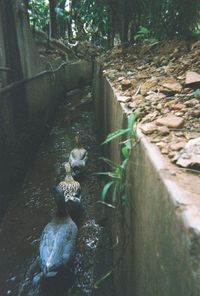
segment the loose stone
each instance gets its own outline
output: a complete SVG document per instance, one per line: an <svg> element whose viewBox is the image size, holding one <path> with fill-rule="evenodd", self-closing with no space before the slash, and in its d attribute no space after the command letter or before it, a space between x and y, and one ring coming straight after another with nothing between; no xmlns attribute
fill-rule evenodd
<svg viewBox="0 0 200 296"><path fill-rule="evenodd" d="M177 103L179 104L176 104L172 105L172 109L177 110L181 110L186 107L185 106L184 104Z"/></svg>
<svg viewBox="0 0 200 296"><path fill-rule="evenodd" d="M186 72L186 74L185 85L196 84L196 83L200 83L200 74L197 73L192 71L190 71Z"/></svg>
<svg viewBox="0 0 200 296"><path fill-rule="evenodd" d="M170 145L170 149L174 151L178 151L184 148L185 144L185 142L176 142L178 143L173 143Z"/></svg>
<svg viewBox="0 0 200 296"><path fill-rule="evenodd" d="M174 161L176 161L176 165L177 164L183 167L193 167L198 170L200 170L200 137L197 138L189 141L181 151L176 154Z"/></svg>
<svg viewBox="0 0 200 296"><path fill-rule="evenodd" d="M162 79L159 83L159 90L164 93L180 93L182 89L182 87L180 83L178 82L173 78L167 77L169 78L166 78Z"/></svg>
<svg viewBox="0 0 200 296"><path fill-rule="evenodd" d="M124 79L121 83L121 87L122 91L129 89L132 85L131 81L127 79Z"/></svg>
<svg viewBox="0 0 200 296"><path fill-rule="evenodd" d="M158 125L162 125L166 126L170 128L176 128L174 129L182 127L184 122L184 119L180 117L172 115L168 115L170 116L163 117L156 120L156 124Z"/></svg>
<svg viewBox="0 0 200 296"><path fill-rule="evenodd" d="M147 123L140 126L140 127L142 131L145 135L147 135L151 134L156 131L157 128L155 124L153 123Z"/></svg>
<svg viewBox="0 0 200 296"><path fill-rule="evenodd" d="M127 103L128 102L131 100L131 97L125 96L119 96L118 99L119 102Z"/></svg>
<svg viewBox="0 0 200 296"><path fill-rule="evenodd" d="M164 126L160 126L156 128L158 129L157 130L159 134L159 135L164 136L168 135L170 133L170 129L169 131L168 127Z"/></svg>

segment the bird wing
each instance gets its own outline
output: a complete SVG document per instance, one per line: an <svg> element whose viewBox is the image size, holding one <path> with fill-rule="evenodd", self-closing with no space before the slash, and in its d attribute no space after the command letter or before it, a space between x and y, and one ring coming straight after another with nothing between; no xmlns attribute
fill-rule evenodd
<svg viewBox="0 0 200 296"><path fill-rule="evenodd" d="M59 225L52 225L44 230L44 233L40 247L40 256L42 259L42 266L43 270L52 271L57 271L69 262L74 250L77 234L77 228L74 222L69 220L64 223L64 222Z"/></svg>
<svg viewBox="0 0 200 296"><path fill-rule="evenodd" d="M49 223L45 228L42 234L41 240L40 243L40 255L42 268L43 270L46 269L47 263L49 258L50 258L52 252L53 246L54 248L55 233L55 229L56 228L52 227L52 223Z"/></svg>
<svg viewBox="0 0 200 296"><path fill-rule="evenodd" d="M66 234L66 238L63 250L63 254L62 258L63 260L63 264L66 265L70 260L73 255L75 248L76 241L77 235L78 230L76 225L72 220L72 222L69 228L67 233Z"/></svg>

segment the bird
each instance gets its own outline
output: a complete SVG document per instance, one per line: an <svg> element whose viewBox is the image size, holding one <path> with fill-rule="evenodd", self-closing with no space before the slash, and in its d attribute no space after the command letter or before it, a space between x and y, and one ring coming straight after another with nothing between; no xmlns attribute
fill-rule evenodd
<svg viewBox="0 0 200 296"><path fill-rule="evenodd" d="M51 277L55 277L60 271L64 271L70 262L73 256L75 249L76 241L77 237L78 229L75 223L71 218L66 208L64 193L62 189L58 186L54 188L54 194L55 200L57 207L57 211L54 217L51 222L46 225L43 231L40 243L39 251L40 253L40 266L42 270L42 277L47 278Z"/></svg>
<svg viewBox="0 0 200 296"><path fill-rule="evenodd" d="M72 175L73 177L78 178L81 176L85 169L88 158L88 153L87 151L83 146L81 142L79 133L76 134L75 139L76 146L71 152L69 157L69 161L72 171Z"/></svg>
<svg viewBox="0 0 200 296"><path fill-rule="evenodd" d="M68 161L63 164L65 171L66 175L64 181L61 181L58 186L63 190L65 198L65 202L67 203L69 201L80 202L81 198L81 187L79 182L74 180L71 173L71 167Z"/></svg>

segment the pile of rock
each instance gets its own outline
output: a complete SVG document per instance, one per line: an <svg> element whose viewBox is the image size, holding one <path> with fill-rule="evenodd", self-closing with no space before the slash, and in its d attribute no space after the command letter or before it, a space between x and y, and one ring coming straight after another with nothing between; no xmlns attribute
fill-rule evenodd
<svg viewBox="0 0 200 296"><path fill-rule="evenodd" d="M200 125L199 125L200 111L200 41L194 43L188 50L188 44L183 42L171 42L168 47L166 42L158 42L148 45L131 47L125 53L118 48L114 50L104 57L104 68L103 72L110 80L119 93L119 100L124 106L127 113L135 113L139 115L140 121L139 126L144 134L148 136L151 142L156 144L160 149L161 153L165 154L179 165L185 166L182 161L178 161L178 155L184 155L179 153L184 148L188 141L200 137ZM187 163L187 167L193 167L198 168L197 162L191 157L192 161ZM196 148L190 151L199 151Z"/></svg>
<svg viewBox="0 0 200 296"><path fill-rule="evenodd" d="M74 46L74 50L77 57L90 61L94 60L94 58L98 56L102 53L103 49L102 48L95 45L90 42L86 41L81 41L83 42L78 42L76 46Z"/></svg>

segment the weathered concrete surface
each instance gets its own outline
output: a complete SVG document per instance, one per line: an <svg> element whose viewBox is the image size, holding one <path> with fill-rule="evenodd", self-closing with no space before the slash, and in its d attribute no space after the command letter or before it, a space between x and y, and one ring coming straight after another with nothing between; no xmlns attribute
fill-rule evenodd
<svg viewBox="0 0 200 296"><path fill-rule="evenodd" d="M32 77L32 76L37 74L42 68L40 64L40 62L38 50L33 38L29 23L28 22L28 18L26 10L23 4L20 0L16 0L18 1L13 2L12 5L16 28L16 33L19 50L21 64L23 73L23 77Z"/></svg>
<svg viewBox="0 0 200 296"><path fill-rule="evenodd" d="M160 153L157 147L150 143L140 131L138 131L139 143L132 152L127 172L127 190L130 196L129 207L124 210L113 212L111 224L113 228L113 242L116 242L116 234L119 234L119 244L114 249L114 263L117 258L121 257L119 273L115 268L114 277L116 295L139 296L195 296L200 295L200 184L198 175L187 174L177 167L169 163ZM97 65L95 83L97 116L101 138L103 139L107 133L126 126L126 118L121 105L116 99L117 95L106 78L102 76L100 69ZM120 162L120 154L117 140L106 147L107 152L113 160ZM129 242L127 248L123 248L123 241L126 237ZM125 218L128 226L123 222Z"/></svg>
<svg viewBox="0 0 200 296"><path fill-rule="evenodd" d="M3 19L2 12L3 14L1 7L1 3L0 5L0 67L5 68L6 66L5 50L4 45L3 28ZM0 71L0 87L4 84L6 83L6 72L4 71Z"/></svg>
<svg viewBox="0 0 200 296"><path fill-rule="evenodd" d="M13 196L21 179L29 164L32 155L37 149L37 147L48 128L50 121L59 102L59 99L64 92L80 86L80 84L85 84L91 81L92 77L92 64L84 61L77 61L77 62L66 64L62 64L57 70L44 72L30 79L15 83L4 88L0 89L0 164L0 216L4 211L9 201Z"/></svg>
<svg viewBox="0 0 200 296"><path fill-rule="evenodd" d="M0 48L0 67L4 66L0 70L0 78L2 81L3 86L7 84L12 82L21 80L25 78L31 77L40 71L41 67L40 64L39 54L35 45L33 39L28 22L28 16L23 4L21 0L17 0L13 1L0 1L0 39L1 43Z"/></svg>

